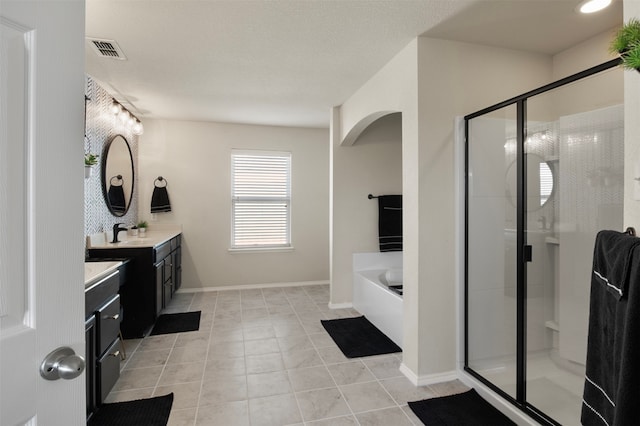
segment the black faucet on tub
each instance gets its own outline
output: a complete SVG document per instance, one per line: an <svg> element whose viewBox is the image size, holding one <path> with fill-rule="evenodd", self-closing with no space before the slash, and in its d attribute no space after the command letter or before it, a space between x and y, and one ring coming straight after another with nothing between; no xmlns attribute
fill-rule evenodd
<svg viewBox="0 0 640 426"><path fill-rule="evenodd" d="M124 224L122 223L116 223L113 227L113 238L112 243L118 243L118 233L121 231L127 231L127 228L121 227L119 226Z"/></svg>

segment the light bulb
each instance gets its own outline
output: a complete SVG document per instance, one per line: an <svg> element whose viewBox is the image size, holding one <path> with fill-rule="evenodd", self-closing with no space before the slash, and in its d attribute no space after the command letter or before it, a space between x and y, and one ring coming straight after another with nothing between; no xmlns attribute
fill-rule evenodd
<svg viewBox="0 0 640 426"><path fill-rule="evenodd" d="M118 120L119 118L120 122L124 124L128 121L129 117L129 113L125 110L124 110L118 115Z"/></svg>
<svg viewBox="0 0 640 426"><path fill-rule="evenodd" d="M121 111L121 105L114 101L111 106L110 108L110 112L115 115L119 114Z"/></svg>
<svg viewBox="0 0 640 426"><path fill-rule="evenodd" d="M144 130L142 123L139 121L137 119L132 128L132 131L134 135L139 135L143 134Z"/></svg>

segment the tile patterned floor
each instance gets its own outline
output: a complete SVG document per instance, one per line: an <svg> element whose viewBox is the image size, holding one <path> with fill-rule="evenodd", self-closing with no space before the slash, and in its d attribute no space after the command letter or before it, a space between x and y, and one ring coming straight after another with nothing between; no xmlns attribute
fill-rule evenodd
<svg viewBox="0 0 640 426"><path fill-rule="evenodd" d="M125 341L128 357L121 365L123 373L105 402L122 401L175 393L169 426L236 425L266 426L289 425L330 426L351 425L421 425L408 407L406 402L462 392L468 388L457 381L415 388L399 371L401 354L349 359L343 355L321 325L320 320L355 316L360 315L353 309L328 309L329 289L327 285L177 294L166 312L202 311L200 331L157 336Z"/></svg>

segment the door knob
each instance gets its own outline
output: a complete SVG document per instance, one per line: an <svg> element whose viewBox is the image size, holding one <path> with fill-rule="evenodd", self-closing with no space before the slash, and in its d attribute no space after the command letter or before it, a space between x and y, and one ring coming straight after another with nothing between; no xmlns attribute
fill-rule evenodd
<svg viewBox="0 0 640 426"><path fill-rule="evenodd" d="M81 375L85 368L85 362L84 358L74 353L74 350L68 347L60 347L47 355L42 363L40 367L40 375L47 380L56 380L60 378L68 380L73 379Z"/></svg>

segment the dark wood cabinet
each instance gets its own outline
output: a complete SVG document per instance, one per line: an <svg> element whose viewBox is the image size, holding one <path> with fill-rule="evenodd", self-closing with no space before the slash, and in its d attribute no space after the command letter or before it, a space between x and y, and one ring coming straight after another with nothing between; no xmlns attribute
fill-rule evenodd
<svg viewBox="0 0 640 426"><path fill-rule="evenodd" d="M173 257L174 257L173 261L174 267L173 275L174 283L174 292L180 289L182 280L182 270L181 263L182 255L181 250L182 250L179 244L173 252Z"/></svg>
<svg viewBox="0 0 640 426"><path fill-rule="evenodd" d="M85 358L86 366L85 370L86 384L86 414L88 419L97 409L96 369L94 367L96 364L96 338L95 315L90 315L85 322Z"/></svg>
<svg viewBox="0 0 640 426"><path fill-rule="evenodd" d="M181 234L153 247L126 247L89 249L89 256L93 258L130 258L127 281L120 289L121 302L123 309L123 316L121 326L122 335L125 339L143 337L149 332L162 308L167 305L180 285L181 275Z"/></svg>
<svg viewBox="0 0 640 426"><path fill-rule="evenodd" d="M159 314L163 307L163 291L164 285L163 281L164 269L164 262L163 261L155 264L155 309L156 315L160 315Z"/></svg>
<svg viewBox="0 0 640 426"><path fill-rule="evenodd" d="M100 355L104 353L109 346L118 338L120 327L120 296L116 294L102 306L96 310L96 319L98 339L98 349L97 353Z"/></svg>
<svg viewBox="0 0 640 426"><path fill-rule="evenodd" d="M111 343L97 361L96 365L97 379L96 387L98 394L98 401L102 403L115 384L119 377L121 354L120 356L121 342L119 338Z"/></svg>
<svg viewBox="0 0 640 426"><path fill-rule="evenodd" d="M121 342L119 338L120 322L121 315L119 290L121 276L118 269L88 286L85 291L85 299L86 377L87 419L97 410L119 377L120 358L117 350ZM104 368L106 358L108 362L108 368Z"/></svg>

